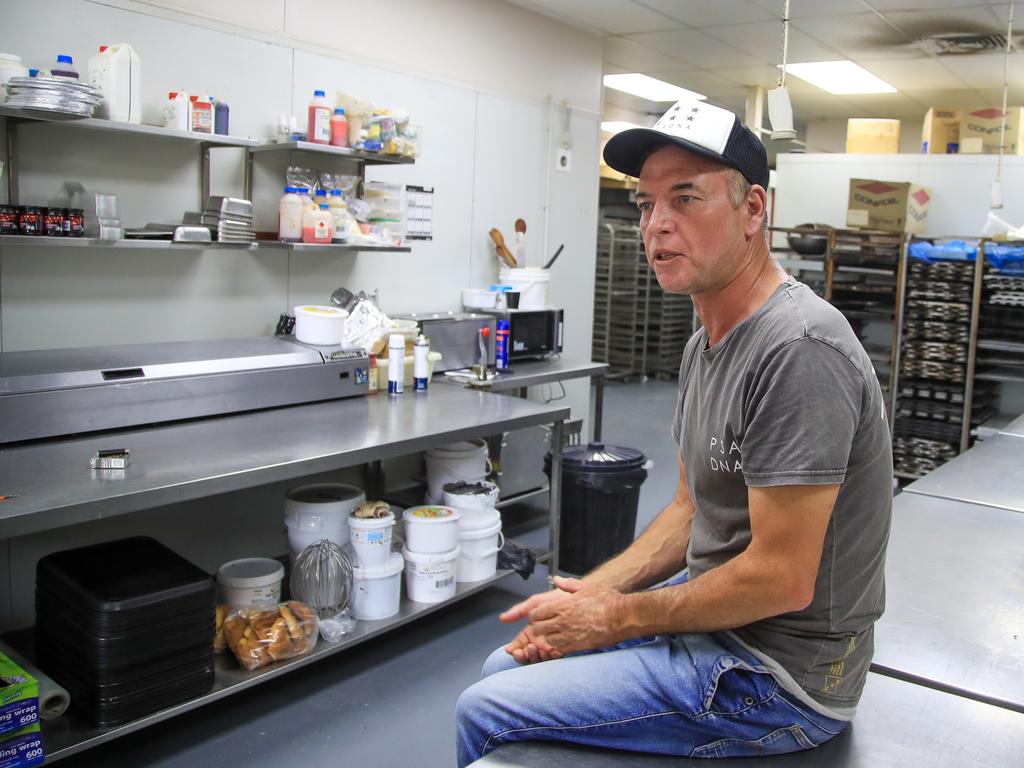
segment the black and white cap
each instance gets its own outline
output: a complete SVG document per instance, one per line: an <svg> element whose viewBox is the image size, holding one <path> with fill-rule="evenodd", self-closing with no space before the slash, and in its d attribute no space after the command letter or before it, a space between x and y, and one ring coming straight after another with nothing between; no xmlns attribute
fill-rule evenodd
<svg viewBox="0 0 1024 768"><path fill-rule="evenodd" d="M605 161L610 167L629 176L638 177L645 159L657 147L667 144L673 144L689 151L735 168L752 184L756 184L767 190L769 175L767 154L763 144L732 112L701 101L685 100L678 102L665 113L651 129L640 128L623 131L613 136L607 143L603 152Z"/></svg>

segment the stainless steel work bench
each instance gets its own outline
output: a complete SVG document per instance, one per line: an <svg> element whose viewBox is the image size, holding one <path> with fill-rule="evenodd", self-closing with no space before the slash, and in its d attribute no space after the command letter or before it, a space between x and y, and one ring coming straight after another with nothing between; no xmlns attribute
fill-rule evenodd
<svg viewBox="0 0 1024 768"><path fill-rule="evenodd" d="M1024 415L1018 417L1008 425L1001 430L999 434L1022 438L1024 438Z"/></svg>
<svg viewBox="0 0 1024 768"><path fill-rule="evenodd" d="M450 442L486 436L498 431L548 424L552 429L551 536L548 563L552 570L557 568L562 430L569 408L455 387L436 386L424 394L407 393L394 397L383 394L187 422L0 448L0 496L14 497L0 504L0 539L37 532L337 469L366 465ZM503 572L485 581L460 585L455 599L433 606L404 601L399 614L386 620L360 622L356 630L335 645L321 641L313 653L248 673L226 658L219 659L215 687L204 696L116 728L95 729L70 714L42 724L48 763L248 688L389 631L487 587L511 572ZM94 472L88 462L98 449L129 448L131 460L127 470Z"/></svg>

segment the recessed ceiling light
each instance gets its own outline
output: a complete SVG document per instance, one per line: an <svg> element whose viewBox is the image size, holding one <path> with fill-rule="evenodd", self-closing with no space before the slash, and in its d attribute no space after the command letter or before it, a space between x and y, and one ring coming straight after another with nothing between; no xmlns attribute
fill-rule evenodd
<svg viewBox="0 0 1024 768"><path fill-rule="evenodd" d="M810 83L832 94L851 94L894 93L897 89L849 60L787 64L786 72Z"/></svg>
<svg viewBox="0 0 1024 768"><path fill-rule="evenodd" d="M607 133L616 134L622 131L638 128L643 128L644 126L629 122L623 121L601 121L601 130Z"/></svg>
<svg viewBox="0 0 1024 768"><path fill-rule="evenodd" d="M691 99L704 100L706 96L654 78L638 73L604 75L603 82L605 86L611 88L657 102L674 102L683 99Z"/></svg>

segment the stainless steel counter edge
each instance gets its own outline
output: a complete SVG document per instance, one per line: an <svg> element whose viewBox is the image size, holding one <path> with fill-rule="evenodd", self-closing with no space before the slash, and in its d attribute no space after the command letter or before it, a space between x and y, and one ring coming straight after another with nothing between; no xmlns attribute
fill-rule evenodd
<svg viewBox="0 0 1024 768"><path fill-rule="evenodd" d="M409 392L395 398L382 394L155 427L149 429L122 431L0 449L0 496L17 496L0 504L0 538L6 538L289 479L420 451L431 446L524 427L560 422L569 416L569 408L460 388L436 386L423 396ZM89 460L98 449L129 448L132 462L124 472L89 470Z"/></svg>

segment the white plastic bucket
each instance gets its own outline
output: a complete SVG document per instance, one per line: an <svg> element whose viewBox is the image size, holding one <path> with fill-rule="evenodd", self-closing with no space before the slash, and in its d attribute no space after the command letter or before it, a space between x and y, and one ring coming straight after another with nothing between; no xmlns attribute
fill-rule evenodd
<svg viewBox="0 0 1024 768"><path fill-rule="evenodd" d="M457 546L448 552L433 554L422 554L410 552L407 548L403 548L402 553L405 563L406 594L411 601L423 603L437 603L451 598L455 595L459 550Z"/></svg>
<svg viewBox="0 0 1024 768"><path fill-rule="evenodd" d="M443 504L457 510L461 513L462 517L459 523L460 530L464 528L479 525L489 521L493 518L500 490L496 484L486 481L475 483L467 483L459 482L445 484L443 491Z"/></svg>
<svg viewBox="0 0 1024 768"><path fill-rule="evenodd" d="M495 575L498 553L504 545L500 515L496 511L492 522L484 526L459 530L459 556L457 572L458 582L475 582Z"/></svg>
<svg viewBox="0 0 1024 768"><path fill-rule="evenodd" d="M285 521L289 543L293 556L297 556L304 549L311 544L322 539L328 539L343 548L350 541L348 515L365 501L365 493L355 486L337 483L317 483L297 487L287 490L285 504Z"/></svg>
<svg viewBox="0 0 1024 768"><path fill-rule="evenodd" d="M410 551L420 554L435 554L449 551L458 545L458 525L461 515L457 510L444 506L429 505L406 509L403 514L405 533L405 545Z"/></svg>
<svg viewBox="0 0 1024 768"><path fill-rule="evenodd" d="M352 549L356 557L356 564L365 569L380 569L386 566L390 557L392 535L395 519L393 514L389 512L386 517L376 518L358 518L350 515L348 519Z"/></svg>
<svg viewBox="0 0 1024 768"><path fill-rule="evenodd" d="M218 578L221 594L221 601L234 607L253 606L275 606L280 602L281 585L284 575L284 566L276 560L268 558L245 558L224 563L219 569Z"/></svg>
<svg viewBox="0 0 1024 768"><path fill-rule="evenodd" d="M537 267L509 268L502 267L499 272L501 283L512 286L512 290L520 292L519 309L542 309L548 306L548 285L550 281L550 271Z"/></svg>
<svg viewBox="0 0 1024 768"><path fill-rule="evenodd" d="M301 305L294 308L295 319L294 336L299 342L321 346L335 346L341 344L344 337L348 312L337 307L314 305Z"/></svg>
<svg viewBox="0 0 1024 768"><path fill-rule="evenodd" d="M400 610L401 576L404 566L403 556L397 552L392 552L384 568L378 569L368 569L355 565L353 569L353 579L351 609L352 616L359 620L374 620L386 618L394 615Z"/></svg>
<svg viewBox="0 0 1024 768"><path fill-rule="evenodd" d="M443 486L448 483L457 481L474 482L482 481L493 469L487 454L487 446L484 440L476 439L439 447L424 452L428 489L427 494L428 502L436 504L441 502L443 495Z"/></svg>

